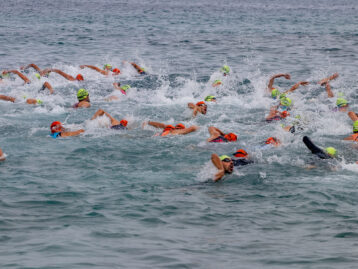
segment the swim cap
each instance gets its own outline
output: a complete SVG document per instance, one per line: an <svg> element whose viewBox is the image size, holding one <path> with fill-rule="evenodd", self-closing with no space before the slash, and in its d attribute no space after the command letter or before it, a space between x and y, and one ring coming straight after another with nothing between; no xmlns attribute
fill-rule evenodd
<svg viewBox="0 0 358 269"><path fill-rule="evenodd" d="M223 136L229 141L237 141L237 136L233 133L229 133Z"/></svg>
<svg viewBox="0 0 358 269"><path fill-rule="evenodd" d="M166 128L165 126L164 131L167 131L175 129L176 128L172 125L166 125Z"/></svg>
<svg viewBox="0 0 358 269"><path fill-rule="evenodd" d="M120 73L120 70L117 68L116 68L111 71L114 73Z"/></svg>
<svg viewBox="0 0 358 269"><path fill-rule="evenodd" d="M41 78L40 74L36 73L34 74L38 79L42 79Z"/></svg>
<svg viewBox="0 0 358 269"><path fill-rule="evenodd" d="M287 112L286 110L282 112L281 115L282 118L285 118L289 115L288 110Z"/></svg>
<svg viewBox="0 0 358 269"><path fill-rule="evenodd" d="M212 85L214 87L216 87L222 84L221 80L215 80Z"/></svg>
<svg viewBox="0 0 358 269"><path fill-rule="evenodd" d="M210 95L206 97L205 100L206 101L215 101L216 99L216 97L211 95Z"/></svg>
<svg viewBox="0 0 358 269"><path fill-rule="evenodd" d="M226 159L229 159L231 162L231 158L227 155L222 155L220 156L219 157L221 161L222 161Z"/></svg>
<svg viewBox="0 0 358 269"><path fill-rule="evenodd" d="M244 157L242 158L247 157L248 153L244 150L242 149L240 149L236 151L233 155L236 157Z"/></svg>
<svg viewBox="0 0 358 269"><path fill-rule="evenodd" d="M80 74L79 73L76 77L76 80L81 81L85 80L84 79L82 75Z"/></svg>
<svg viewBox="0 0 358 269"><path fill-rule="evenodd" d="M123 119L123 120L120 121L120 124L125 127L127 126L128 122L128 121Z"/></svg>
<svg viewBox="0 0 358 269"><path fill-rule="evenodd" d="M37 102L39 105L44 104L42 103L44 102L39 99L37 99Z"/></svg>
<svg viewBox="0 0 358 269"><path fill-rule="evenodd" d="M278 97L276 96L279 96L281 94L279 90L275 88L271 91L271 97L275 99Z"/></svg>
<svg viewBox="0 0 358 269"><path fill-rule="evenodd" d="M358 120L354 122L353 125L353 132L356 133L358 132Z"/></svg>
<svg viewBox="0 0 358 269"><path fill-rule="evenodd" d="M77 93L77 97L79 101L81 101L85 99L87 97L88 97L89 94L85 89L81 88L83 89L79 89Z"/></svg>
<svg viewBox="0 0 358 269"><path fill-rule="evenodd" d="M110 64L105 64L103 68L104 69L112 69L112 65Z"/></svg>
<svg viewBox="0 0 358 269"><path fill-rule="evenodd" d="M199 101L201 102L196 103L196 106L199 106L206 105L204 101Z"/></svg>
<svg viewBox="0 0 358 269"><path fill-rule="evenodd" d="M55 133L59 131L61 131L61 129L62 125L60 121L56 121L52 122L52 123L50 127L51 133ZM60 127L56 127L59 125L60 125Z"/></svg>
<svg viewBox="0 0 358 269"><path fill-rule="evenodd" d="M129 89L130 87L131 89L130 85L124 85L120 88L124 91L125 91Z"/></svg>
<svg viewBox="0 0 358 269"><path fill-rule="evenodd" d="M265 145L266 144L278 145L279 143L278 139L275 137L270 137L265 141Z"/></svg>
<svg viewBox="0 0 358 269"><path fill-rule="evenodd" d="M230 67L228 65L224 65L221 69L222 72L228 74L230 71Z"/></svg>
<svg viewBox="0 0 358 269"><path fill-rule="evenodd" d="M289 107L292 105L292 101L291 99L287 97L284 97L280 99L280 104L284 106Z"/></svg>
<svg viewBox="0 0 358 269"><path fill-rule="evenodd" d="M279 99L283 99L282 98L286 97L286 93L282 93L279 95Z"/></svg>
<svg viewBox="0 0 358 269"><path fill-rule="evenodd" d="M339 107L346 106L348 105L348 101L346 99L342 98L337 98L336 105Z"/></svg>
<svg viewBox="0 0 358 269"><path fill-rule="evenodd" d="M331 147L328 147L325 149L327 153L328 154L333 157L335 157L337 154L337 150L335 148Z"/></svg>
<svg viewBox="0 0 358 269"><path fill-rule="evenodd" d="M180 123L176 125L175 128L176 129L185 129L185 125L181 123Z"/></svg>

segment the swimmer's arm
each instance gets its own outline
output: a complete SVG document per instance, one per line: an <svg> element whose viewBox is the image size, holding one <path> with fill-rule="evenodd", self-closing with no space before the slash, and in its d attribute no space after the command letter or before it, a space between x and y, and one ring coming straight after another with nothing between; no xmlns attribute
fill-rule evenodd
<svg viewBox="0 0 358 269"><path fill-rule="evenodd" d="M44 76L50 73L51 71L51 69L49 68L45 68L47 69L43 69L40 73L40 76Z"/></svg>
<svg viewBox="0 0 358 269"><path fill-rule="evenodd" d="M334 95L331 89L331 87L329 83L325 83L325 87L327 94L328 98L330 98L334 97Z"/></svg>
<svg viewBox="0 0 358 269"><path fill-rule="evenodd" d="M4 71L8 73L13 73L18 75L22 80L24 80L25 83L31 83L30 79L29 79L23 74L16 70L11 70L7 71Z"/></svg>
<svg viewBox="0 0 358 269"><path fill-rule="evenodd" d="M8 101L13 102L15 102L16 98L8 96L2 95L0 95L0 100Z"/></svg>
<svg viewBox="0 0 358 269"><path fill-rule="evenodd" d="M86 130L81 129L80 130L69 132L61 132L61 137L77 136L78 135L84 132Z"/></svg>
<svg viewBox="0 0 358 269"><path fill-rule="evenodd" d="M318 84L320 84L322 86L328 82L339 77L339 74L338 73L334 73L334 74L326 78L322 79L319 81L318 80Z"/></svg>
<svg viewBox="0 0 358 269"><path fill-rule="evenodd" d="M268 116L267 115L266 120L270 120L271 118L275 117L278 111L277 112L277 108L278 107L274 106L270 108L270 112Z"/></svg>
<svg viewBox="0 0 358 269"><path fill-rule="evenodd" d="M77 80L76 79L70 75L58 69L50 69L50 72L54 72L57 73L62 76L68 80L73 81Z"/></svg>
<svg viewBox="0 0 358 269"><path fill-rule="evenodd" d="M351 120L354 122L358 120L358 118L357 114L352 111L350 111L347 113Z"/></svg>
<svg viewBox="0 0 358 269"><path fill-rule="evenodd" d="M354 136L352 135L348 137L346 137L342 140L351 141L355 141Z"/></svg>
<svg viewBox="0 0 358 269"><path fill-rule="evenodd" d="M179 134L180 134L184 135L189 133L194 132L200 127L196 126L190 126L190 127L180 130Z"/></svg>
<svg viewBox="0 0 358 269"><path fill-rule="evenodd" d="M0 147L0 161L5 161L6 159L5 155L4 155L2 150Z"/></svg>
<svg viewBox="0 0 358 269"><path fill-rule="evenodd" d="M46 87L49 91L51 95L52 93L53 95L54 91L50 83L49 82L45 82L43 85L42 89L46 89Z"/></svg>
<svg viewBox="0 0 358 269"><path fill-rule="evenodd" d="M156 128L160 128L163 129L167 126L165 124L157 122L150 121L146 122L149 124L147 125L150 125Z"/></svg>
<svg viewBox="0 0 358 269"><path fill-rule="evenodd" d="M33 68L40 73L41 73L41 69L35 64L31 63L33 64L28 64L30 65L20 67L20 70L25 70L31 67Z"/></svg>
<svg viewBox="0 0 358 269"><path fill-rule="evenodd" d="M219 170L217 174L215 174L214 180L215 182L220 180L225 174L225 171L222 162L217 154L212 154L211 159L212 162L215 167Z"/></svg>
<svg viewBox="0 0 358 269"><path fill-rule="evenodd" d="M309 82L305 81L301 81L295 84L288 90L283 93L289 93L294 91L301 85L305 86L309 84Z"/></svg>
<svg viewBox="0 0 358 269"><path fill-rule="evenodd" d="M277 74L273 76L272 76L269 81L268 86L269 87L267 87L270 92L272 91L274 82L275 79L281 77L285 77L286 79L290 79L290 75L288 74Z"/></svg>
<svg viewBox="0 0 358 269"><path fill-rule="evenodd" d="M104 75L108 75L108 71L104 70L101 69L95 66L89 65L81 65L80 68L82 69L86 67L96 71Z"/></svg>
<svg viewBox="0 0 358 269"><path fill-rule="evenodd" d="M112 126L114 125L118 125L121 123L119 121L114 118L108 113L104 111L104 114L111 120L111 124Z"/></svg>
<svg viewBox="0 0 358 269"><path fill-rule="evenodd" d="M141 69L136 63L132 62L131 63L131 64L138 72L143 71Z"/></svg>

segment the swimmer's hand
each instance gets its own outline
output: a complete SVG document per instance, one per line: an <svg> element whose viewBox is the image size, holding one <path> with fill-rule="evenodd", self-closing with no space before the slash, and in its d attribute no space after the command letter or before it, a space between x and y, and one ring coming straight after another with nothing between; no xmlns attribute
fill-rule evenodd
<svg viewBox="0 0 358 269"><path fill-rule="evenodd" d="M216 182L222 179L222 178L225 174L224 168L223 170L220 170L216 175L215 173L214 181Z"/></svg>
<svg viewBox="0 0 358 269"><path fill-rule="evenodd" d="M300 84L301 85L305 86L309 84L309 82L305 81L301 81Z"/></svg>
<svg viewBox="0 0 358 269"><path fill-rule="evenodd" d="M284 74L284 77L289 80L291 79L290 75L288 74Z"/></svg>
<svg viewBox="0 0 358 269"><path fill-rule="evenodd" d="M80 65L80 69L84 69L85 67L85 65Z"/></svg>

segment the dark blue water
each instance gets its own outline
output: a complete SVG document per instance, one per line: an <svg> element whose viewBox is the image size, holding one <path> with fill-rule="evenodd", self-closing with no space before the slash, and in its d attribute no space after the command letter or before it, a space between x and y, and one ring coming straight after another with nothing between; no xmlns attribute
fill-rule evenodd
<svg viewBox="0 0 358 269"><path fill-rule="evenodd" d="M41 67L56 67L72 75L83 74L85 82L70 82L55 74L36 80L32 70L27 74L33 82L25 87L20 79L6 80L0 84L0 93L16 97L19 101L15 103L0 101L0 145L8 159L0 164L0 268L320 268L357 268L358 217L357 148L353 143L341 141L352 132L352 122L345 113L332 113L335 100L328 100L324 88L314 83L338 71L340 77L332 83L333 93L343 92L353 111L357 111L358 18L355 1L250 1L143 1L30 1L0 2L0 69L16 69L33 61ZM291 73L291 81L281 78L274 84L282 91L298 81L306 80L312 83L290 95L294 103L294 114L300 114L305 128L296 134L284 132L278 123L267 124L263 120L273 102L265 92L268 79L275 73ZM230 154L243 147L251 154L256 164L238 169L218 184L212 181L215 170L210 161L211 153ZM199 132L185 136L161 138L153 136L158 130L140 125L147 120L200 126ZM320 147L333 146L337 148L339 157L333 164L314 160L302 141L302 135L309 135ZM119 133L104 127L109 123L105 118L90 122L91 115L100 107L118 119L126 118L129 122L130 131ZM86 132L78 137L54 140L49 135L50 122L59 120L72 129L85 128ZM222 145L210 145L204 141L209 137L207 127L214 125L224 131L238 134L238 142ZM217 96L218 104L209 104L207 115L192 119L186 103L199 101L209 94ZM117 78L105 77L88 69L80 70L79 65L90 64L102 67L107 62L123 71ZM92 108L75 111L69 107L76 102L76 91L84 87L90 92ZM114 80L132 86L127 95L114 102L105 101L112 93ZM257 146L269 136L277 136L284 144L278 148L265 149ZM224 78L222 87L214 88L210 84L223 76L219 70L224 63L231 67L231 76ZM148 76L139 76L132 67L122 61L134 61L147 70ZM44 81L49 81L55 90L54 96L38 92ZM34 107L24 103L23 97L43 99L44 105ZM314 161L318 168L306 169ZM295 121L292 116L286 123Z"/></svg>

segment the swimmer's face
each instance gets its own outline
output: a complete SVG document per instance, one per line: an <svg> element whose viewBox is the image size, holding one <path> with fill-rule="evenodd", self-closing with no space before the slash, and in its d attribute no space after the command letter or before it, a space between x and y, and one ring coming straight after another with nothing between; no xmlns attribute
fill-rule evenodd
<svg viewBox="0 0 358 269"><path fill-rule="evenodd" d="M205 105L201 105L200 108L200 112L205 115L207 112L207 106Z"/></svg>
<svg viewBox="0 0 358 269"><path fill-rule="evenodd" d="M230 161L227 161L223 160L222 163L224 167L225 172L228 173L232 173L234 168L233 163L233 162L230 158Z"/></svg>

